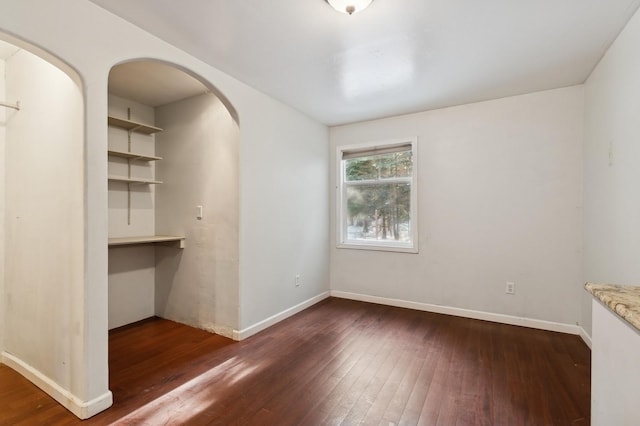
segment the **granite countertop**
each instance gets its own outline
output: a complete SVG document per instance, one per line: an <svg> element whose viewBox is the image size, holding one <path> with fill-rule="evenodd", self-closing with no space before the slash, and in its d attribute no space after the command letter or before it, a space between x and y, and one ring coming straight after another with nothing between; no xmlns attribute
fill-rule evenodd
<svg viewBox="0 0 640 426"><path fill-rule="evenodd" d="M602 302L612 311L635 328L640 330L640 287L634 286L605 284L585 283L585 289Z"/></svg>

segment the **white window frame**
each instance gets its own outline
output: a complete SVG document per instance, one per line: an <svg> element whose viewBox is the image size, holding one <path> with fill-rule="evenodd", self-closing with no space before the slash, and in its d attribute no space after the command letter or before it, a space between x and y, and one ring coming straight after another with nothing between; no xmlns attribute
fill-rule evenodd
<svg viewBox="0 0 640 426"><path fill-rule="evenodd" d="M418 157L417 136L398 139L360 144L338 146L336 150L337 178L336 182L337 238L337 248L384 251L411 253L418 253ZM361 241L347 240L347 209L345 173L345 163L343 159L344 152L353 152L369 150L381 150L407 144L411 144L412 160L412 169L410 203L410 232L411 242L403 242L386 240L370 241ZM384 183L393 183L398 180L388 179ZM406 177L399 179L405 183Z"/></svg>

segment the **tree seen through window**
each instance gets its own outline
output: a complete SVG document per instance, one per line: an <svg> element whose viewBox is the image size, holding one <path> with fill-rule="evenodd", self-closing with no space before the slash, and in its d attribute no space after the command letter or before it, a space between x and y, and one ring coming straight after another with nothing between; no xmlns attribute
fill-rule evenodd
<svg viewBox="0 0 640 426"><path fill-rule="evenodd" d="M409 242L411 238L411 187L413 168L412 150L404 150L399 152L395 152L345 159L344 176L347 210L346 214L347 226L347 240L387 240L403 242Z"/></svg>

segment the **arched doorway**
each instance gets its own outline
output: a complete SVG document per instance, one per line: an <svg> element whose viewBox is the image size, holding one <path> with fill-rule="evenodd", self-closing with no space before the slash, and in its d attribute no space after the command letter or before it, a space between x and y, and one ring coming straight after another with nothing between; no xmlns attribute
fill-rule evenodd
<svg viewBox="0 0 640 426"><path fill-rule="evenodd" d="M115 328L153 316L159 316L230 337L238 315L239 127L236 112L213 86L173 65L153 60L136 60L114 66L109 77L109 238L109 328Z"/></svg>

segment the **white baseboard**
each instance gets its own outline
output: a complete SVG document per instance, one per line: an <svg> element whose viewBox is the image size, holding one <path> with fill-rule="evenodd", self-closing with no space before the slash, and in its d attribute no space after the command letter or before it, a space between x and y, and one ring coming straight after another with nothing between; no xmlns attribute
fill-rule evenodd
<svg viewBox="0 0 640 426"><path fill-rule="evenodd" d="M476 319L506 324L558 332L582 336L579 331L583 328L576 325L553 322L541 320L487 312L416 302L346 292L334 290L329 293L334 297L374 303L423 311L444 314L467 318Z"/></svg>
<svg viewBox="0 0 640 426"><path fill-rule="evenodd" d="M29 380L82 420L86 419L110 407L113 403L112 393L109 390L99 397L89 401L83 401L36 369L10 353L2 352L0 355L0 362L11 368Z"/></svg>
<svg viewBox="0 0 640 426"><path fill-rule="evenodd" d="M579 327L579 335L585 343L591 350L592 348L592 341L591 337L583 327Z"/></svg>
<svg viewBox="0 0 640 426"><path fill-rule="evenodd" d="M211 331L214 333L230 339L234 339L235 333L234 335L235 331L232 327L222 326L214 326Z"/></svg>
<svg viewBox="0 0 640 426"><path fill-rule="evenodd" d="M233 335L233 339L239 341L247 338L299 312L331 296L330 295L329 291L327 291L309 299L301 303L283 311L255 324L240 331L234 330Z"/></svg>

